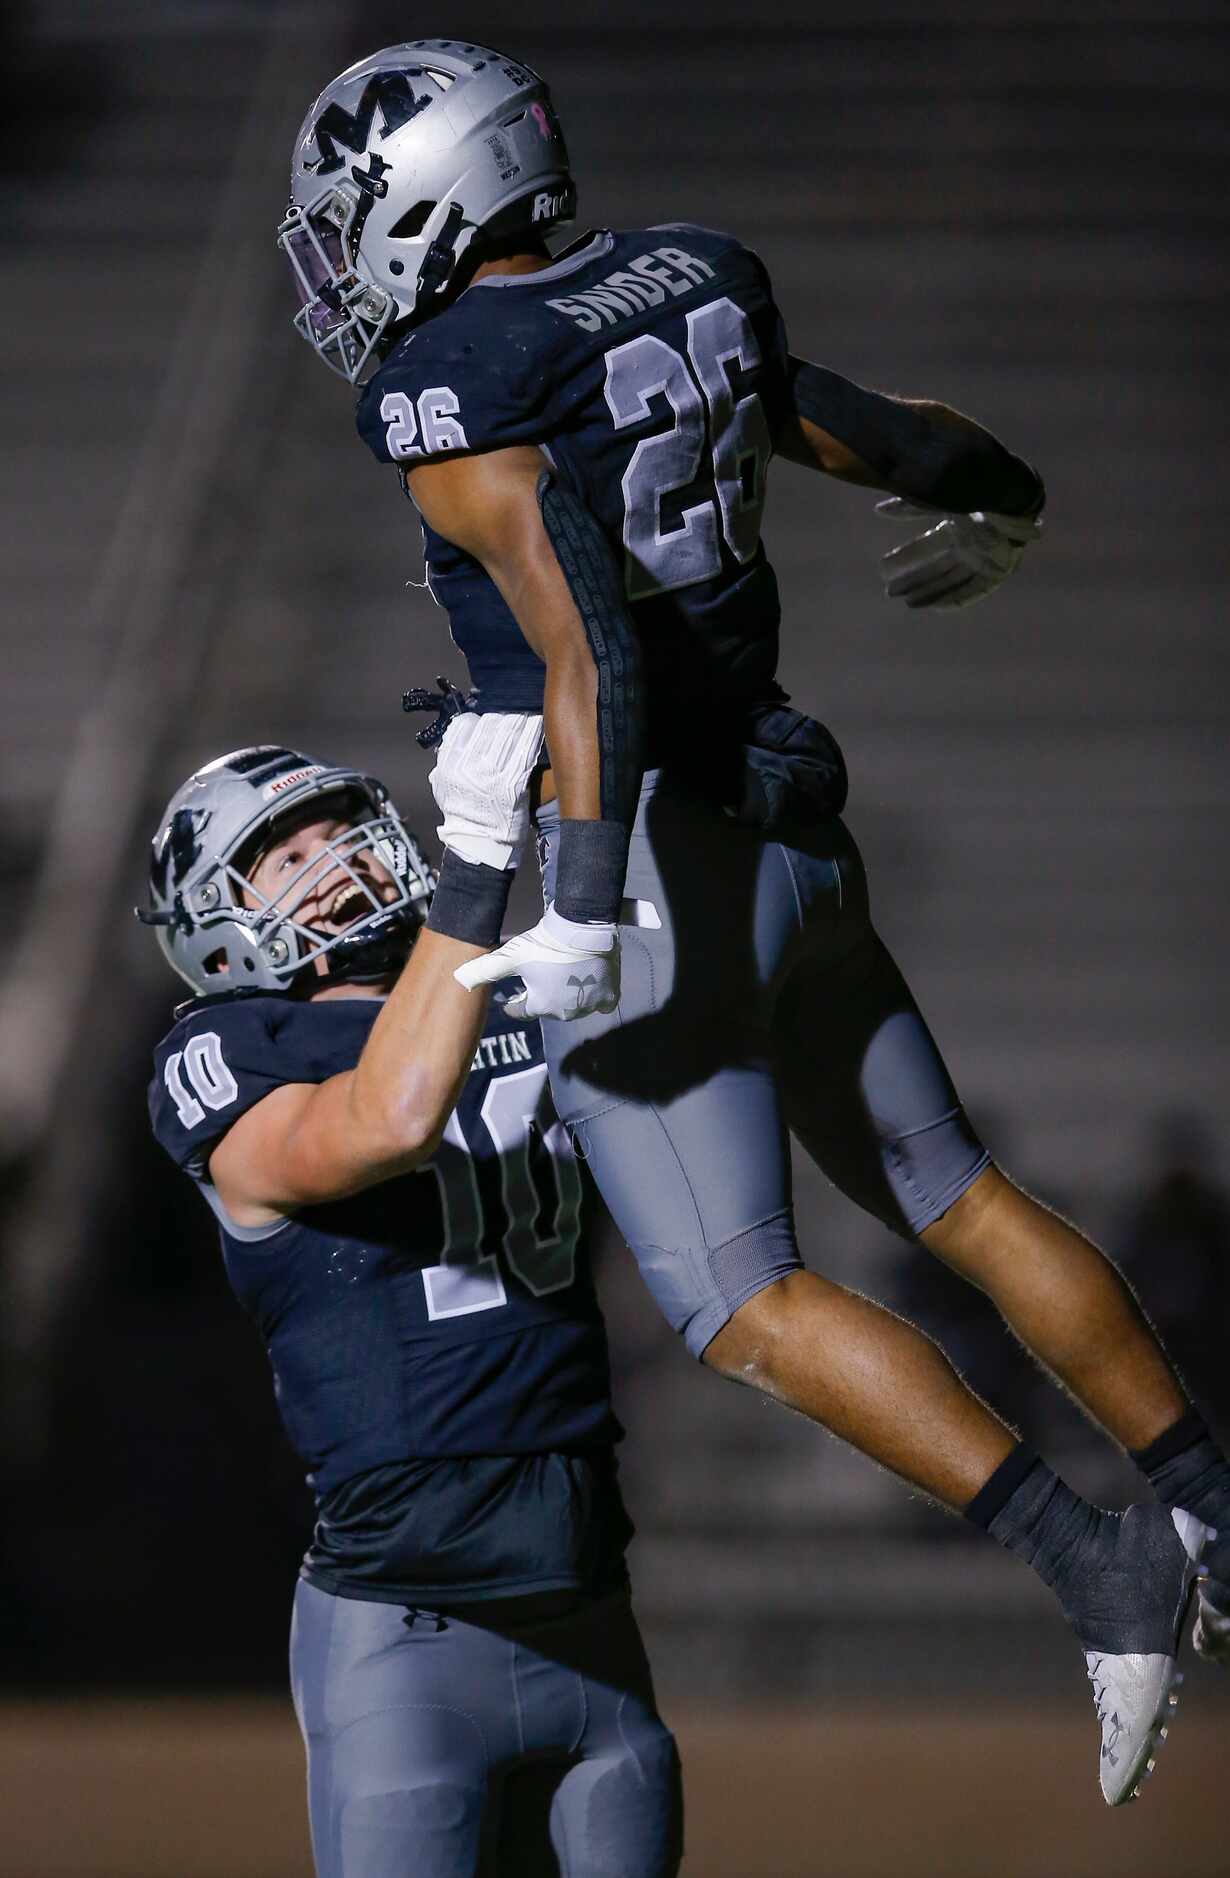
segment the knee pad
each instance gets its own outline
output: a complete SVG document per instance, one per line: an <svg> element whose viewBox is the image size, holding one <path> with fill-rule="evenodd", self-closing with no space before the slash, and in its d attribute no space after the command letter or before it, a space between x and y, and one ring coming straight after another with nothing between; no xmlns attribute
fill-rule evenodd
<svg viewBox="0 0 1230 1878"><path fill-rule="evenodd" d="M406 1871L430 1871L435 1878L471 1878L481 1837L486 1796L487 1770L482 1740L470 1718L458 1712L408 1705L359 1719L341 1733L333 1750L333 1809L341 1872L362 1872L366 1878L401 1878Z"/></svg>
<svg viewBox="0 0 1230 1878"><path fill-rule="evenodd" d="M674 1739L659 1721L651 1739L640 1740L621 1753L609 1752L576 1765L561 1785L553 1811L552 1840L568 1860L567 1869L582 1871L589 1878L675 1878L682 1855L682 1799L679 1758Z"/></svg>

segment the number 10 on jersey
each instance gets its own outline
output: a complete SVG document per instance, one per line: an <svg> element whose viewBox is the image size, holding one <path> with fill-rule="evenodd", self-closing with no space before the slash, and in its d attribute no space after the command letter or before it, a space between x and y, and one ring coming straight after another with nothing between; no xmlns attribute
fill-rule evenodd
<svg viewBox="0 0 1230 1878"><path fill-rule="evenodd" d="M507 1302L500 1259L536 1297L563 1289L574 1282L582 1191L580 1177L565 1128L549 1107L546 1065L538 1064L491 1081L477 1119L496 1151L495 1160L484 1159L485 1179L456 1112L451 1116L429 1170L439 1183L444 1229L443 1262L422 1271L429 1319L435 1320L499 1308ZM498 1250L489 1242L495 1231L501 1232ZM541 1153L531 1153L533 1136Z"/></svg>

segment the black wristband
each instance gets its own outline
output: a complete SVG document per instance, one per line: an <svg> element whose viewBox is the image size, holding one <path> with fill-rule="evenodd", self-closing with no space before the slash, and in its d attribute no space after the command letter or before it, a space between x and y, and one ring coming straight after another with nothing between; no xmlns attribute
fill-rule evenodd
<svg viewBox="0 0 1230 1878"><path fill-rule="evenodd" d="M425 925L431 930L463 942L488 947L499 946L514 871L465 861L455 852L446 848L431 906Z"/></svg>
<svg viewBox="0 0 1230 1878"><path fill-rule="evenodd" d="M617 923L623 897L630 836L629 828L620 822L565 819L560 821L556 865L555 909L561 916L578 922L600 921Z"/></svg>

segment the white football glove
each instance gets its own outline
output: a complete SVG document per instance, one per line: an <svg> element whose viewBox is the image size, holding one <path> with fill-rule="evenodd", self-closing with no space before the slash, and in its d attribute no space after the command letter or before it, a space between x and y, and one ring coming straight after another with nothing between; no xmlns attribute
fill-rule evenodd
<svg viewBox="0 0 1230 1878"><path fill-rule="evenodd" d="M930 523L922 533L881 557L881 573L887 597L904 600L909 608L967 606L987 596L1017 568L1028 544L1041 538L1042 521L983 511L966 514L941 510L892 496L877 503L877 512L891 520L922 517Z"/></svg>
<svg viewBox="0 0 1230 1878"><path fill-rule="evenodd" d="M543 746L543 719L536 715L466 712L456 715L446 728L429 781L433 795L444 818L438 829L441 841L467 861L506 870L516 865L529 830L529 783Z"/></svg>
<svg viewBox="0 0 1230 1878"><path fill-rule="evenodd" d="M515 1018L551 1017L564 1020L614 1010L620 997L620 954L618 930L614 924L574 922L558 915L550 904L536 927L507 941L495 951L456 969L453 976L467 990L513 976L521 979L524 988L508 999L504 1009Z"/></svg>

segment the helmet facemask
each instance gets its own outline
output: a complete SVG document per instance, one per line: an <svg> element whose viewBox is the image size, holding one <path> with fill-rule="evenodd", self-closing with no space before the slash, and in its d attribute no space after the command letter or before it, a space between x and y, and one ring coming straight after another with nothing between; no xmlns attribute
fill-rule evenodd
<svg viewBox="0 0 1230 1878"><path fill-rule="evenodd" d="M301 307L292 324L331 369L354 384L380 359L380 341L398 313L393 297L357 272L355 258L368 206L355 188L339 183L306 209L291 202L278 232L278 245L290 264Z"/></svg>
<svg viewBox="0 0 1230 1878"><path fill-rule="evenodd" d="M411 842L397 815L386 813L355 820L326 841L282 878L273 894L254 881L263 854L284 836L276 818L221 864L217 877L231 903L230 917L276 972L286 971L289 980L306 988L321 980L360 979L373 983L402 962L425 914L426 888L411 867ZM328 883L326 921L338 906L346 908L345 924L336 931L301 916L305 903L316 898ZM300 818L314 819L328 811L329 796L297 806ZM338 809L343 814L354 799L348 791ZM377 861L379 873L363 865L364 857ZM321 920L319 905L311 917Z"/></svg>
<svg viewBox="0 0 1230 1878"><path fill-rule="evenodd" d="M244 991L310 991L332 981L379 982L399 970L425 917L435 883L435 875L380 784L356 771L321 764L272 745L234 753L196 773L173 798L152 849L149 910L139 916L154 927L166 959L198 995ZM291 846L274 878L261 871L261 860L301 826L328 820L338 825L300 858Z"/></svg>

